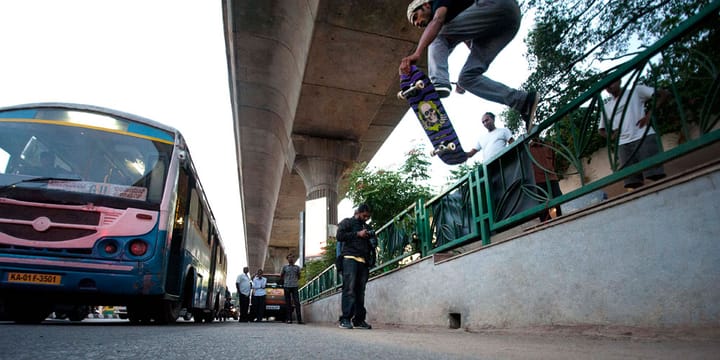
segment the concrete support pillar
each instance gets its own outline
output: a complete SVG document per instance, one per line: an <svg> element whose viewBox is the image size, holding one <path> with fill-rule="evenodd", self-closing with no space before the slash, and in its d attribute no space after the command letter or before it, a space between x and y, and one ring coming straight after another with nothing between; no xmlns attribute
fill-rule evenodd
<svg viewBox="0 0 720 360"><path fill-rule="evenodd" d="M357 157L359 152L359 145L356 141L339 140L313 137L301 135L293 135L292 138L296 153L294 168L303 180L306 190L306 200L311 200L326 197L328 206L327 220L329 224L337 224L338 183L344 172Z"/></svg>
<svg viewBox="0 0 720 360"><path fill-rule="evenodd" d="M338 183L346 167L344 162L328 158L310 157L303 157L295 160L295 169L302 178L306 188L306 200L312 200L326 197L328 206L327 213L328 224L337 224Z"/></svg>
<svg viewBox="0 0 720 360"><path fill-rule="evenodd" d="M274 274L278 274L281 272L282 268L287 263L286 256L291 252L291 248L269 246L268 249L263 272Z"/></svg>

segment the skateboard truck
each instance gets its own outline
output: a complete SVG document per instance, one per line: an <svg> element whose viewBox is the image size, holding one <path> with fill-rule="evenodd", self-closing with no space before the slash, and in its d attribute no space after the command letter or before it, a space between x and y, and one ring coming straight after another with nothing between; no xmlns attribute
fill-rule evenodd
<svg viewBox="0 0 720 360"><path fill-rule="evenodd" d="M433 156L449 151L455 151L456 147L455 143L451 142L447 143L448 142L444 142L439 145L431 152L431 156Z"/></svg>
<svg viewBox="0 0 720 360"><path fill-rule="evenodd" d="M411 65L409 73L400 73L400 87L401 91L397 94L399 99L404 99L411 109L432 145L429 151L431 157L436 155L447 165L457 165L467 161L467 154L463 149L455 130L437 92L433 88L431 80L415 65Z"/></svg>
<svg viewBox="0 0 720 360"><path fill-rule="evenodd" d="M397 95L398 99L405 100L407 100L409 96L410 97L414 96L417 91L422 89L425 87L425 83L421 80L417 80L412 86L405 90L401 90Z"/></svg>

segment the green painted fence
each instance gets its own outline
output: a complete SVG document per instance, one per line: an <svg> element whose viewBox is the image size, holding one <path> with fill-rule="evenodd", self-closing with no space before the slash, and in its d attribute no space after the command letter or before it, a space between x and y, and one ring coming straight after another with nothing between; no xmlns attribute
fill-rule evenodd
<svg viewBox="0 0 720 360"><path fill-rule="evenodd" d="M377 266L371 270L372 274L383 273L436 253L447 252L470 243L490 244L491 235L523 224L551 208L597 195L607 186L621 181L630 175L661 165L693 153L718 151L713 147L720 139L720 51L717 43L708 47L707 42L717 38L720 1L712 1L696 15L683 22L673 31L628 61L604 73L602 77L572 102L557 110L495 157L472 170L441 194L427 201L420 199L378 230ZM647 102L647 110L653 113L651 121L659 136L671 131L684 141L665 150L658 136L653 140L645 135L642 141L656 141L660 152L628 167L621 163L619 153L619 137L600 138L613 173L597 179L590 179L585 172L588 151L598 144L598 123L610 124L609 115L604 109L604 89L621 78L624 92L632 93L641 84L668 91L668 101L658 105L657 96ZM338 290L341 286L341 279L333 265L311 280L300 291L302 301L309 301ZM534 167L546 175L578 176L581 186L559 196L552 196L549 182L535 184ZM556 171L544 165L533 153L533 145L552 151L569 170ZM688 75L687 66L695 69ZM698 49L714 49L707 53ZM626 119L622 111L621 125Z"/></svg>

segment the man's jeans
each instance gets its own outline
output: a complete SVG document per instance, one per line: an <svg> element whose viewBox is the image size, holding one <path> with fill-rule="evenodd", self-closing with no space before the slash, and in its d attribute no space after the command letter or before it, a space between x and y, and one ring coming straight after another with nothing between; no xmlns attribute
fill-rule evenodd
<svg viewBox="0 0 720 360"><path fill-rule="evenodd" d="M254 321L260 322L264 319L265 301L266 298L265 295L261 295L263 296L254 296L252 297L252 301L253 315Z"/></svg>
<svg viewBox="0 0 720 360"><path fill-rule="evenodd" d="M293 315L292 311L295 310L296 316L298 322L302 322L301 310L301 306L299 296L299 292L297 287L284 287L284 296L286 304L286 321L293 321Z"/></svg>
<svg viewBox="0 0 720 360"><path fill-rule="evenodd" d="M433 84L450 85L448 69L448 57L457 44L468 40L471 52L459 76L458 84L473 94L484 99L509 106L520 111L528 93L510 88L483 75L497 55L513 38L519 29L521 18L520 10L515 0L476 0L475 3L462 12L449 23L445 24L436 38L428 47L428 55L429 77Z"/></svg>
<svg viewBox="0 0 720 360"><path fill-rule="evenodd" d="M239 310L240 314L239 316L239 320L243 322L246 322L250 320L250 315L248 312L250 299L249 295L245 295L241 293L239 293Z"/></svg>
<svg viewBox="0 0 720 360"><path fill-rule="evenodd" d="M351 320L355 323L360 323L366 320L366 310L364 306L365 289L369 274L369 270L366 264L358 262L352 259L343 259L343 284L341 305L342 311L342 315L341 319Z"/></svg>

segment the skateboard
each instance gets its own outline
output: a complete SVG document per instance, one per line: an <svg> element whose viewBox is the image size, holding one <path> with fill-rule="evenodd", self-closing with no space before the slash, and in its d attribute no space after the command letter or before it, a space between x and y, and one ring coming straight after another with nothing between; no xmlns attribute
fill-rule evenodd
<svg viewBox="0 0 720 360"><path fill-rule="evenodd" d="M431 156L437 155L445 164L454 165L462 163L468 159L460 143L458 137L434 87L427 76L418 68L412 64L410 74L400 74L400 91L397 95L399 99L406 100L412 109L432 144Z"/></svg>

